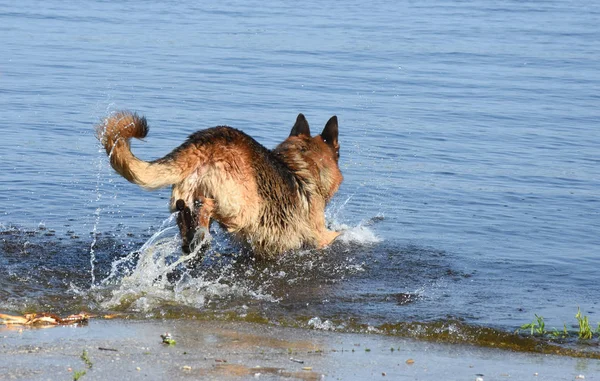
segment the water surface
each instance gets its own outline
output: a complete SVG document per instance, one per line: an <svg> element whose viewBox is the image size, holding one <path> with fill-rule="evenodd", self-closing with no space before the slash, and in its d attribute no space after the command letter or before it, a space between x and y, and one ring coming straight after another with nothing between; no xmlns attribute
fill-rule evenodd
<svg viewBox="0 0 600 381"><path fill-rule="evenodd" d="M600 161L599 98L600 78L600 7L588 2L478 1L302 3L226 2L218 5L160 2L102 2L74 3L25 1L0 7L0 103L2 107L0 163L0 311L17 313L51 310L63 313L114 310L144 318L194 316L247 319L325 329L354 330L417 322L449 322L510 332L541 314L549 327L571 326L579 306L594 326L600 321L597 273L600 263ZM133 151L143 159L161 158L195 130L225 123L245 131L269 148L286 138L298 112L305 114L315 132L335 113L340 121L341 165L346 181L327 210L330 224L346 231L341 240L326 251L293 253L273 263L257 263L246 257L215 226L211 251L198 266L173 265L180 257L174 224L167 212L168 190L145 192L114 173L93 134L93 126L112 110L132 109L146 116L152 129L145 143L134 142Z"/></svg>

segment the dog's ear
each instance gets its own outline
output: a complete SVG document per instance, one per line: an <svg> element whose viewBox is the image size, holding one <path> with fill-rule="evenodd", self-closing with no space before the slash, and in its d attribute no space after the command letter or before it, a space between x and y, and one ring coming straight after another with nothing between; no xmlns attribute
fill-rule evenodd
<svg viewBox="0 0 600 381"><path fill-rule="evenodd" d="M304 135L310 137L310 131L308 123L305 117L302 113L300 113L297 118L295 123L291 131L289 136L293 136Z"/></svg>
<svg viewBox="0 0 600 381"><path fill-rule="evenodd" d="M322 139L328 144L334 147L338 147L338 123L337 116L332 116L327 123L321 134Z"/></svg>

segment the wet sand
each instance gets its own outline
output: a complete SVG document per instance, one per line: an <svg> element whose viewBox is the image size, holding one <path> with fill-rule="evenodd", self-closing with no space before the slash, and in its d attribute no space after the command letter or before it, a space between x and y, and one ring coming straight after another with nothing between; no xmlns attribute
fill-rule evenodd
<svg viewBox="0 0 600 381"><path fill-rule="evenodd" d="M174 320L157 321L103 320L97 319L82 327L23 328L13 327L0 327L0 380L73 380L76 372L87 371L79 380L241 380L249 379L258 380L474 380L553 380L600 379L600 360L580 359L550 355L529 354L469 346L437 344L379 335L352 334L274 327L260 324ZM176 342L174 346L163 344L160 335L168 331ZM81 355L86 351L88 361Z"/></svg>

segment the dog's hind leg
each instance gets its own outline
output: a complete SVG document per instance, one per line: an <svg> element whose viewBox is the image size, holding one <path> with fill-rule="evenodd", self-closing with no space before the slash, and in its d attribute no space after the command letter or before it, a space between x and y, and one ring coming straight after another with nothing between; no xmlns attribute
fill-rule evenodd
<svg viewBox="0 0 600 381"><path fill-rule="evenodd" d="M184 212L180 212L185 220L189 216L193 217L193 221L188 221L186 226L192 225L194 227L193 234L188 230L187 234L189 234L184 242L185 247L181 246L185 253L196 252L199 252L193 259L185 263L189 270L195 271L199 269L201 265L204 251L208 248L208 240L206 239L209 235L209 227L215 203L213 199L202 197L199 200L195 201L193 213L188 214L189 208L185 207Z"/></svg>
<svg viewBox="0 0 600 381"><path fill-rule="evenodd" d="M196 207L195 214L196 220L194 223L196 224L197 228L194 239L194 244L203 244L206 238L209 234L210 221L215 207L215 203L214 199L207 198L202 196L201 199L196 202Z"/></svg>
<svg viewBox="0 0 600 381"><path fill-rule="evenodd" d="M177 200L176 204L176 208L179 212L177 218L177 223L179 227L182 240L182 251L187 254L193 252L196 245L204 243L206 237L209 233L209 228L210 222L215 205L214 199L201 197L201 199L195 202L194 210L191 210L182 199Z"/></svg>
<svg viewBox="0 0 600 381"><path fill-rule="evenodd" d="M182 251L188 255L191 251L190 246L194 239L196 232L196 222L191 210L185 203L181 198L176 201L176 208L179 212L177 216L177 224L179 228L182 241Z"/></svg>
<svg viewBox="0 0 600 381"><path fill-rule="evenodd" d="M197 213L197 222L199 227L206 229L207 233L210 224L210 220L212 216L215 206L215 200L210 198L202 197L200 201L201 204Z"/></svg>

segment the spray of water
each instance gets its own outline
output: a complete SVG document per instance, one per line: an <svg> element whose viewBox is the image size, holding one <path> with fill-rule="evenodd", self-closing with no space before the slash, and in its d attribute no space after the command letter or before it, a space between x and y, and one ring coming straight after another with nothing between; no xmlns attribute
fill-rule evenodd
<svg viewBox="0 0 600 381"><path fill-rule="evenodd" d="M95 275L95 264L96 258L95 247L97 243L98 228L102 209L99 206L95 208L94 217L94 222L92 232L92 241L90 245L90 259L91 289L95 286L96 282ZM104 161L102 157L103 149L99 144L98 151L100 157L96 159L97 164L96 165L97 170L96 175L95 196L95 204L99 205L102 198L101 186L102 184L102 175L104 168Z"/></svg>
<svg viewBox="0 0 600 381"><path fill-rule="evenodd" d="M131 312L153 312L168 306L183 306L201 310L218 300L221 307L231 301L243 305L254 302L278 303L285 295L284 288L294 287L303 282L313 283L325 277L344 279L344 274L362 272L362 265L342 255L338 262L327 261L331 254L314 251L304 251L283 256L279 260L265 264L254 262L249 255L229 242L226 233L217 228L211 231L213 238L208 246L211 234L206 234L204 239L191 254L182 255L180 248L181 243L174 213L164 221L155 233L140 248L113 262L108 276L98 284L101 297L100 304L102 310L123 310ZM332 220L330 226L342 231L339 241L343 244L369 244L380 241L369 227L368 221L352 228ZM339 209L346 205L347 201L334 206ZM340 210L329 212L337 216Z"/></svg>
<svg viewBox="0 0 600 381"><path fill-rule="evenodd" d="M110 289L110 296L101 303L103 309L124 309L143 312L150 311L166 304L175 304L196 308L202 308L209 298L231 296L247 296L269 300L269 296L262 294L260 290L249 287L242 281L232 281L235 261L224 261L216 273L206 274L194 274L194 266L203 266L204 262L214 261L220 255L217 251L223 246L217 244L206 250L211 237L207 234L202 242L198 244L193 252L182 256L180 248L181 243L176 223L176 212L165 221L154 235L139 249L112 263L110 273L101 283L102 288Z"/></svg>
<svg viewBox="0 0 600 381"><path fill-rule="evenodd" d="M352 199L352 195L341 202L333 202L326 211L326 218L329 223L329 228L343 233L336 239L347 244L353 243L364 244L372 244L381 242L381 239L369 228L375 223L384 219L383 215L378 215L369 219L361 221L357 226L351 226L342 222L343 220L342 214L346 206Z"/></svg>
<svg viewBox="0 0 600 381"><path fill-rule="evenodd" d="M97 241L97 231L100 220L101 213L101 209L99 206L95 208L94 217L94 222L92 232L92 241L90 247L91 287L95 287L94 286L96 282L95 275L95 261L96 257L95 248ZM102 197L101 186L101 175L103 168L103 160L98 160L97 169L96 180L95 193L96 197L94 203L99 205Z"/></svg>

